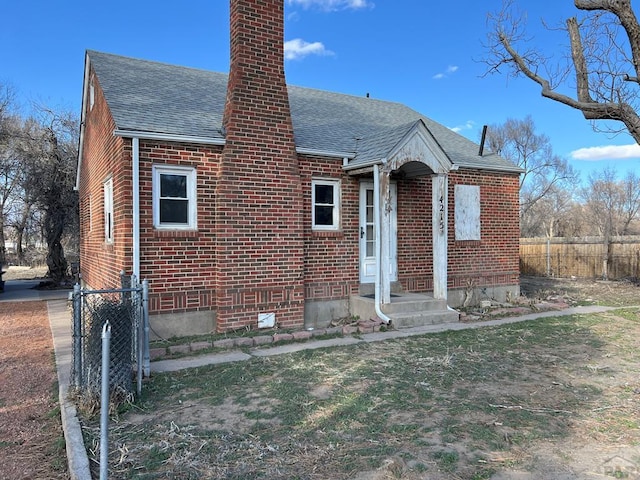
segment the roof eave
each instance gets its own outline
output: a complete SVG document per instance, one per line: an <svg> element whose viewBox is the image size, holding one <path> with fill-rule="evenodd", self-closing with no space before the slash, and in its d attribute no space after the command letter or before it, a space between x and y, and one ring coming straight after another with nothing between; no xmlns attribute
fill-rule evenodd
<svg viewBox="0 0 640 480"><path fill-rule="evenodd" d="M516 173L520 174L525 173L523 169L514 165L515 166L507 166L485 165L481 166L475 165L470 165L462 163L458 164L459 168L474 170L489 171L501 172L510 173Z"/></svg>
<svg viewBox="0 0 640 480"><path fill-rule="evenodd" d="M211 137L187 135L145 131L132 130L128 129L116 129L113 133L114 136L129 138L136 138L148 140L160 140L183 143L195 143L211 145L225 145L226 141L224 137ZM320 156L333 158L348 159L354 158L355 154L351 152L329 151L300 147L296 147L297 154Z"/></svg>
<svg viewBox="0 0 640 480"><path fill-rule="evenodd" d="M81 111L80 126L78 148L78 155L76 173L76 179L74 187L74 190L78 191L80 187L80 177L83 154L86 105L88 94L88 86L89 80L90 62L88 52L85 52L85 63L83 83L83 89L81 107Z"/></svg>
<svg viewBox="0 0 640 480"><path fill-rule="evenodd" d="M195 143L211 145L225 145L225 139L221 137L210 137L186 135L134 130L120 129L115 129L112 135L127 138L137 138L147 140L159 140L182 143Z"/></svg>

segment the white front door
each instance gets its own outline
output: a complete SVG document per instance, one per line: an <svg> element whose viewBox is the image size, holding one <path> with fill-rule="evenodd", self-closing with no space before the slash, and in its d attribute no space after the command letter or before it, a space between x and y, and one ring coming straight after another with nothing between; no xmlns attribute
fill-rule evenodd
<svg viewBox="0 0 640 480"><path fill-rule="evenodd" d="M377 250L376 245L375 231L377 218L376 220L374 213L374 185L370 182L361 182L360 187L360 278L361 283L375 283L376 254ZM391 198L391 215L390 213L391 224L389 229L390 235L390 263L388 267L391 281L397 280L397 191L396 184L390 184Z"/></svg>

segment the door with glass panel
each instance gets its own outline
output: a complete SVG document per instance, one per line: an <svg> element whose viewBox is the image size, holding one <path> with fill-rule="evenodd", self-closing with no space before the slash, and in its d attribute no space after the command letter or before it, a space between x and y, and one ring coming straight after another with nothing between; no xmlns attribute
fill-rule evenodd
<svg viewBox="0 0 640 480"><path fill-rule="evenodd" d="M376 253L377 252L375 235L376 221L374 214L374 185L370 182L362 182L360 186L360 228L359 232L360 238L360 279L361 283L375 283ZM388 266L391 280L393 281L397 280L397 208L396 185L391 183L391 205L389 233L390 233L390 261Z"/></svg>

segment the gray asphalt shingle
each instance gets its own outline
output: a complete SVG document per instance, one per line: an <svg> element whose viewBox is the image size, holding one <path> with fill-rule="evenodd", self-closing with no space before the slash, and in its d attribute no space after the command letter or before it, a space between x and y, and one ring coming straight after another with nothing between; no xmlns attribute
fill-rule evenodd
<svg viewBox="0 0 640 480"><path fill-rule="evenodd" d="M228 75L225 74L137 59L89 50L87 55L95 71L118 129L170 135L193 136L214 139L223 139L221 131ZM296 147L322 152L344 152L356 157L356 162L383 158L420 118L451 161L460 167L509 171L520 171L513 164L492 153L485 153L482 157L478 156L478 145L444 126L399 103L293 86L288 87Z"/></svg>

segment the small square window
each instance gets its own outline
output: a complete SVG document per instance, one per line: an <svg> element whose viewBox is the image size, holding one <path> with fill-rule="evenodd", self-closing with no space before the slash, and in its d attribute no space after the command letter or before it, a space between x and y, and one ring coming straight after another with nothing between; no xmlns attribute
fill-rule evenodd
<svg viewBox="0 0 640 480"><path fill-rule="evenodd" d="M154 166L153 171L153 190L154 224L155 228L174 229L196 229L196 174L195 169L182 167L168 167Z"/></svg>
<svg viewBox="0 0 640 480"><path fill-rule="evenodd" d="M312 180L312 228L315 230L339 230L339 225L340 217L339 213L340 209L340 182L331 180Z"/></svg>

